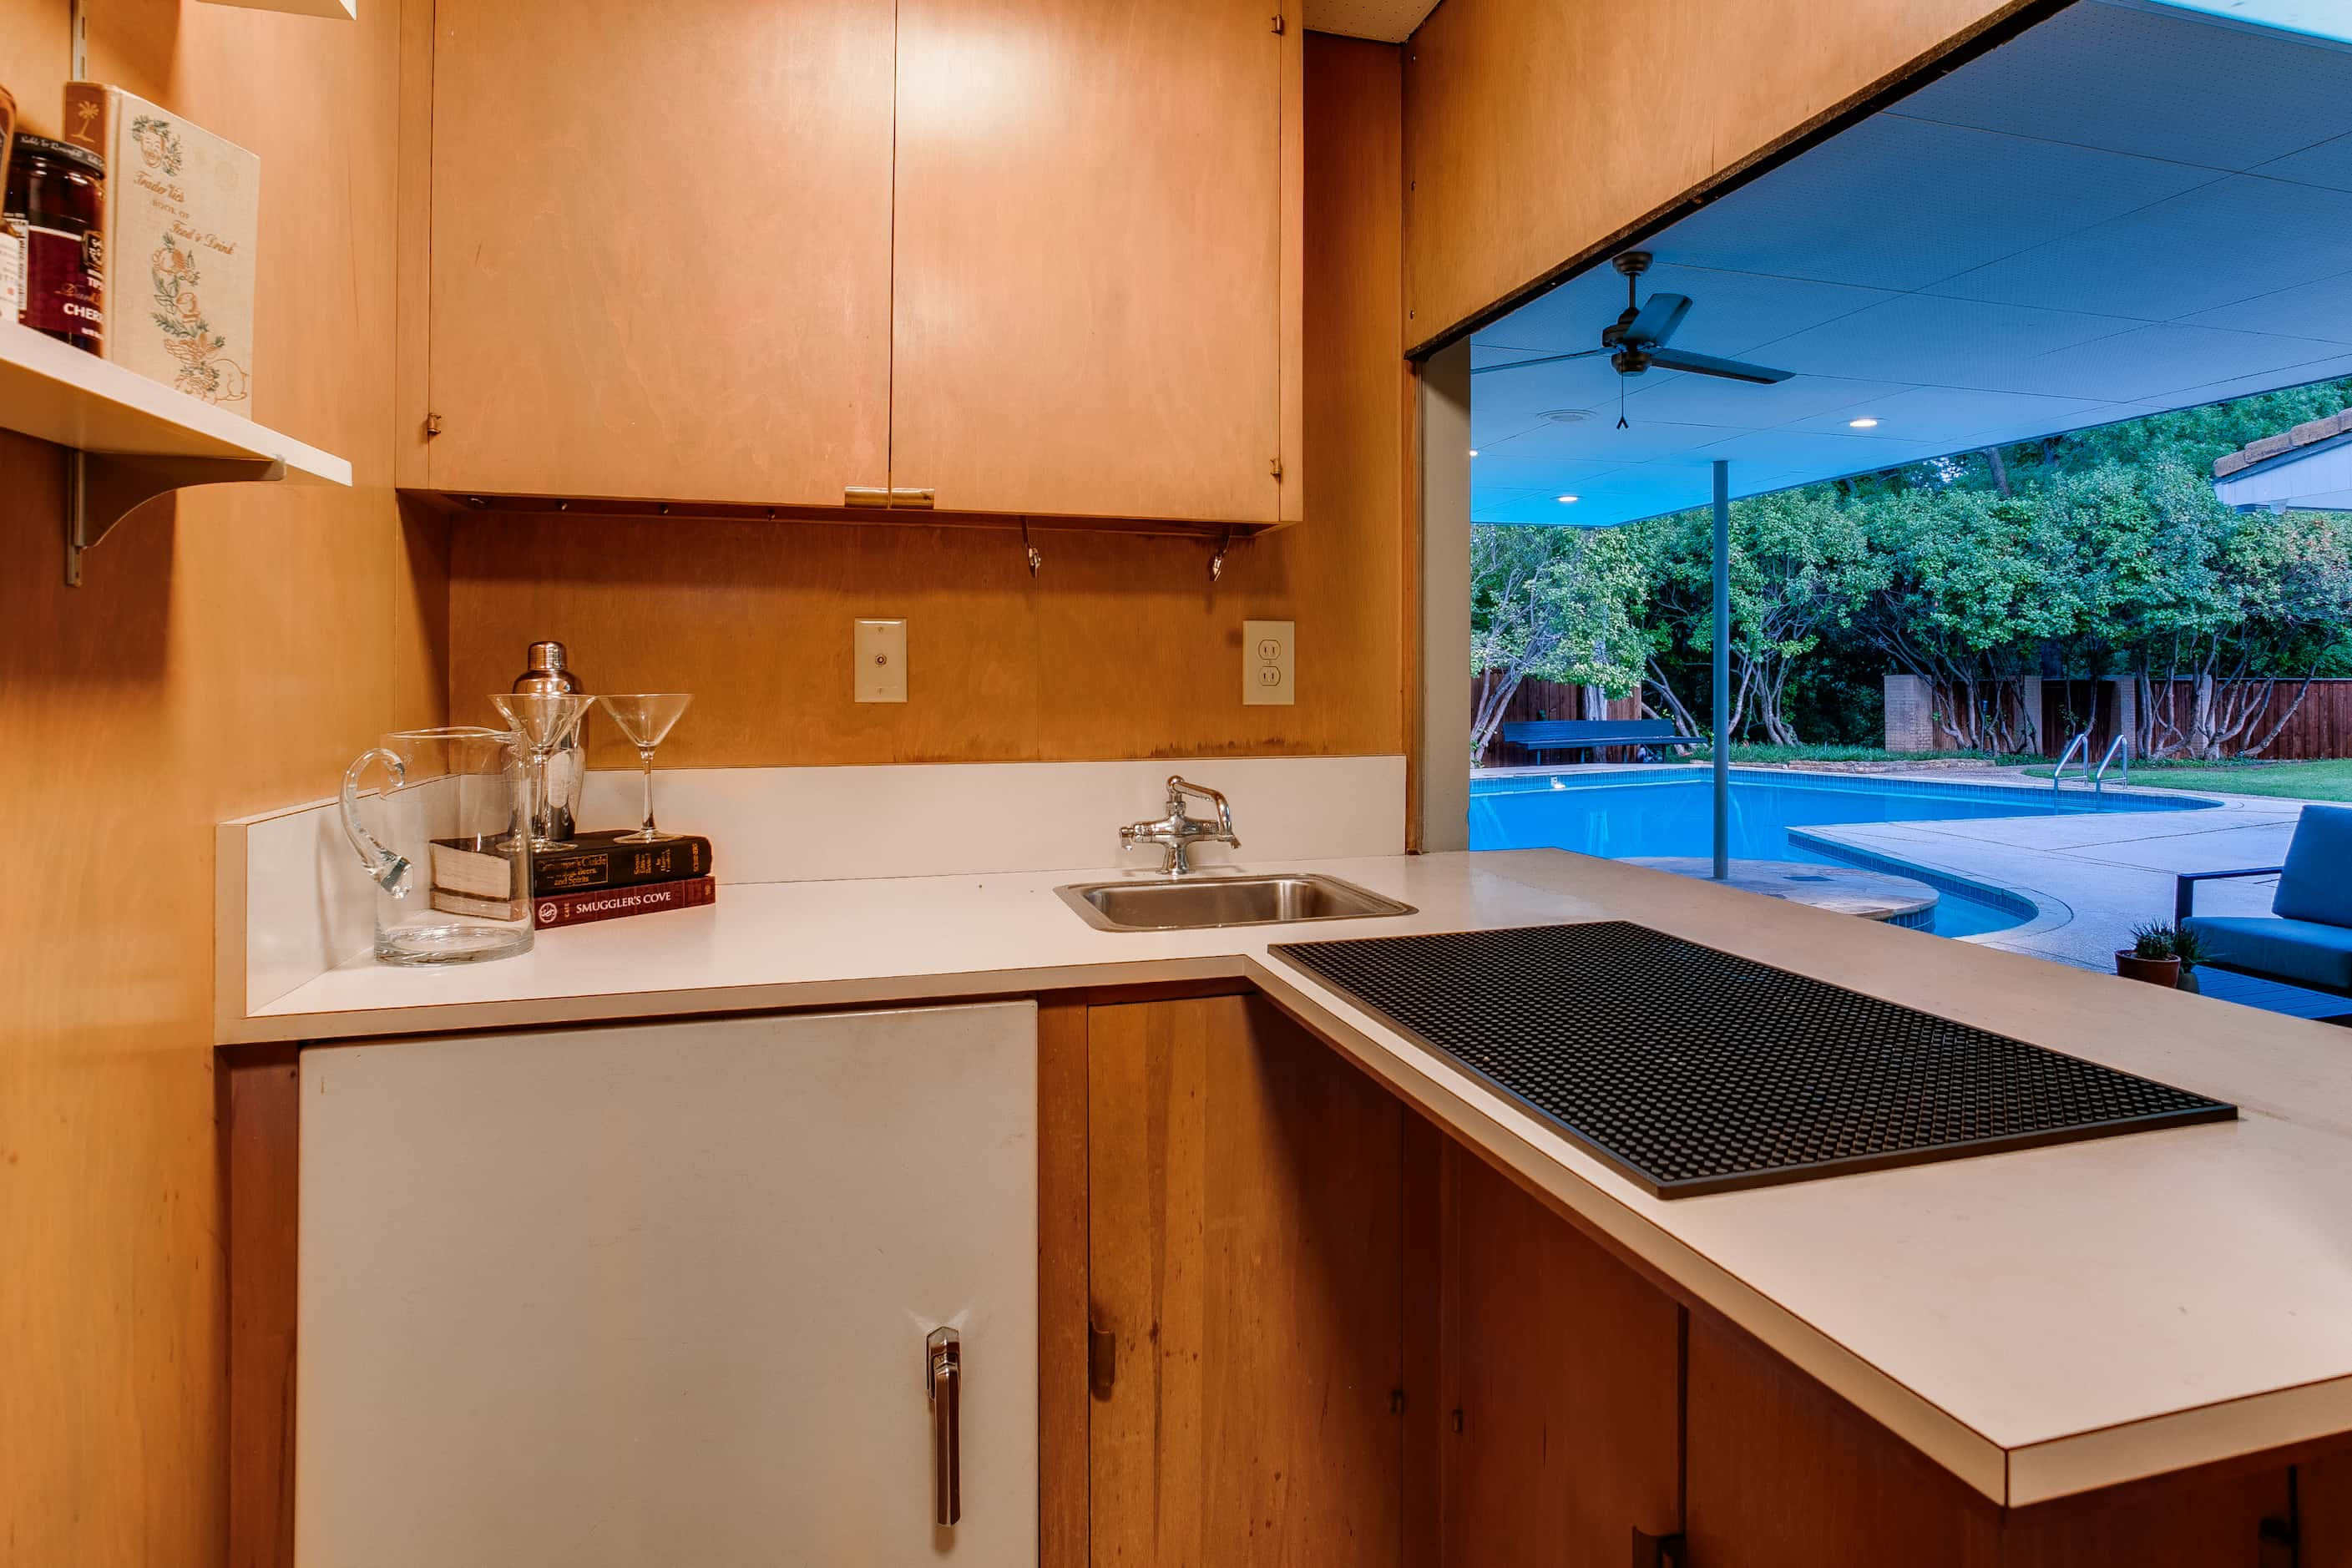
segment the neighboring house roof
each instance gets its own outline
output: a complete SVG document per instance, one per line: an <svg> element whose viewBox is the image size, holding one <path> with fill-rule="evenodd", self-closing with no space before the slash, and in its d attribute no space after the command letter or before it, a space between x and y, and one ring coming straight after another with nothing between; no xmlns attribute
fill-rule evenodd
<svg viewBox="0 0 2352 1568"><path fill-rule="evenodd" d="M2299 425L2286 432L2263 437L2214 461L2213 476L2216 479L2228 479L2252 467L2289 454L2298 449L2352 432L2352 409L2346 410Z"/></svg>
<svg viewBox="0 0 2352 1568"><path fill-rule="evenodd" d="M2222 503L2232 507L2338 510L2352 510L2352 408L2259 439L2214 461L2214 493Z"/></svg>

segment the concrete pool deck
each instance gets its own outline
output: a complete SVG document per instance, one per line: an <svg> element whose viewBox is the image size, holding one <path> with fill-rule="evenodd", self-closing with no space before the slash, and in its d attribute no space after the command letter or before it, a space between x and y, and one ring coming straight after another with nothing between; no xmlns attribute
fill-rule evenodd
<svg viewBox="0 0 2352 1568"><path fill-rule="evenodd" d="M2217 805L2208 811L2125 811L1827 826L1805 830L1821 842L2010 889L2038 905L2038 917L2008 930L1959 939L2107 973L2136 924L2172 918L2176 873L2281 864L2305 800L2194 793ZM2203 983L2208 994L2305 1016L2334 1016L2352 1010L2352 1004L2285 986L2208 971ZM2203 883L2196 903L2200 913L2267 914L2276 878ZM1990 769L1966 776L1968 783L2007 785L2027 795L2047 795L2046 781L2014 783ZM1919 782L1959 782L1948 771L1878 774Z"/></svg>

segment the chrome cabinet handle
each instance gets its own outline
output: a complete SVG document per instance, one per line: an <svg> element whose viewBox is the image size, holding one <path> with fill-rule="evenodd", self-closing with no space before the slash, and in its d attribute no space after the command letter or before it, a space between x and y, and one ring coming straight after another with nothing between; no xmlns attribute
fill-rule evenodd
<svg viewBox="0 0 2352 1568"><path fill-rule="evenodd" d="M949 1527L959 1523L961 1512L960 1468L961 1338L956 1329L942 1327L932 1331L926 1339L927 1394L929 1406L932 1445L932 1516L935 1526Z"/></svg>

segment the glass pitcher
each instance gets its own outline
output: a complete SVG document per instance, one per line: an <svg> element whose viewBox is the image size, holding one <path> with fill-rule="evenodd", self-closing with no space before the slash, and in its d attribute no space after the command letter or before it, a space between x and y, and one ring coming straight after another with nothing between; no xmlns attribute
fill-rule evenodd
<svg viewBox="0 0 2352 1568"><path fill-rule="evenodd" d="M350 841L377 889L374 902L374 954L381 963L407 964L477 962L518 954L533 945L530 871L526 836L515 831L527 818L525 769L510 731L459 726L392 732L350 765L341 787L341 821ZM378 790L381 833L362 822L360 783L373 766L385 775Z"/></svg>

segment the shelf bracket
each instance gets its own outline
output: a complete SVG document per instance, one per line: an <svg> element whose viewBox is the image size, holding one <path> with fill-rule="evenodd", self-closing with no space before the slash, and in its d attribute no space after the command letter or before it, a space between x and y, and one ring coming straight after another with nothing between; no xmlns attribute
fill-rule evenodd
<svg viewBox="0 0 2352 1568"><path fill-rule="evenodd" d="M159 458L68 451L64 522L65 583L69 588L81 586L81 556L103 540L130 511L160 495L197 485L284 479L287 465L282 458Z"/></svg>

